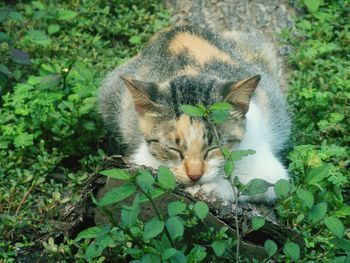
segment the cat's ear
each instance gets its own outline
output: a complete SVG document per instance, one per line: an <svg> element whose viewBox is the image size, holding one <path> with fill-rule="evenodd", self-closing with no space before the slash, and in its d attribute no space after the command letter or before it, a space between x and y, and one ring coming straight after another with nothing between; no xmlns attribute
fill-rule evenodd
<svg viewBox="0 0 350 263"><path fill-rule="evenodd" d="M154 101L158 93L158 87L156 83L152 82L145 82L129 78L125 76L119 76L125 83L133 98L134 102L135 109L138 114L142 116L146 113L155 113L160 111L159 107Z"/></svg>
<svg viewBox="0 0 350 263"><path fill-rule="evenodd" d="M232 83L226 83L223 90L224 100L232 104L237 106L242 110L244 114L247 113L252 95L256 88L260 80L260 75L256 75L256 76L250 78L244 79L240 81Z"/></svg>

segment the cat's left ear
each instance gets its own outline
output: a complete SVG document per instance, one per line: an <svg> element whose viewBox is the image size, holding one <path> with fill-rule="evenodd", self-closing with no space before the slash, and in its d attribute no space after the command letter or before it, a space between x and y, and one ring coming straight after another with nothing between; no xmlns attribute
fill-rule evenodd
<svg viewBox="0 0 350 263"><path fill-rule="evenodd" d="M252 95L255 90L256 89L261 77L260 75L256 75L256 76L249 78L233 83L228 83L226 84L224 89L223 90L224 100L232 104L237 106L242 110L244 114L247 113Z"/></svg>
<svg viewBox="0 0 350 263"><path fill-rule="evenodd" d="M156 83L152 82L145 82L129 78L125 76L119 76L124 81L133 98L136 112L141 116L148 112L155 113L160 110L158 105L154 101L158 93L158 87Z"/></svg>

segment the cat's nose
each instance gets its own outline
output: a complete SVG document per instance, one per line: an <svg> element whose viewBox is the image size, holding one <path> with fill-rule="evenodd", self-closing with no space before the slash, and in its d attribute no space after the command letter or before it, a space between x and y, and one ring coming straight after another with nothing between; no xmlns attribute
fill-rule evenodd
<svg viewBox="0 0 350 263"><path fill-rule="evenodd" d="M195 173L191 174L193 173L189 173L187 174L189 178L193 181L195 181L199 180L202 175L201 173Z"/></svg>
<svg viewBox="0 0 350 263"><path fill-rule="evenodd" d="M203 174L203 163L201 160L197 159L191 159L185 161L185 165L187 176L193 181L197 181Z"/></svg>

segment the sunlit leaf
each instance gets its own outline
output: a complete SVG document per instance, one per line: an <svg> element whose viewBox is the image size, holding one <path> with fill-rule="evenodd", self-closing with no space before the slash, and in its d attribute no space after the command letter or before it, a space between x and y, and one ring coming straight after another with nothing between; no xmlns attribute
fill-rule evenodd
<svg viewBox="0 0 350 263"><path fill-rule="evenodd" d="M205 219L207 216L209 211L209 207L208 206L205 202L201 201L197 201L194 206L194 211L196 215L199 219Z"/></svg>
<svg viewBox="0 0 350 263"><path fill-rule="evenodd" d="M300 257L300 249L298 245L296 243L292 242L288 242L284 244L283 251L285 255L294 261L297 261Z"/></svg>
<svg viewBox="0 0 350 263"><path fill-rule="evenodd" d="M143 234L143 238L144 240L148 240L153 238L157 236L161 233L163 232L164 226L164 222L157 219L152 219L152 220L147 222L145 225Z"/></svg>
<svg viewBox="0 0 350 263"><path fill-rule="evenodd" d="M264 180L260 179L252 179L246 184L242 192L243 195L253 195L267 192L269 183Z"/></svg>
<svg viewBox="0 0 350 263"><path fill-rule="evenodd" d="M184 113L192 117L201 117L205 116L205 111L201 108L196 106L186 105L181 105L180 108Z"/></svg>
<svg viewBox="0 0 350 263"><path fill-rule="evenodd" d="M331 216L324 218L324 222L329 231L331 232L339 238L342 238L344 234L345 228L342 222L338 218Z"/></svg>
<svg viewBox="0 0 350 263"><path fill-rule="evenodd" d="M130 183L126 183L118 187L113 188L104 195L99 202L99 206L105 206L113 204L123 200L129 197L136 192L136 187L134 184Z"/></svg>
<svg viewBox="0 0 350 263"><path fill-rule="evenodd" d="M159 184L164 188L170 190L174 190L176 186L176 180L174 175L168 168L164 166L160 166L158 169L157 176Z"/></svg>
<svg viewBox="0 0 350 263"><path fill-rule="evenodd" d="M259 217L253 217L252 222L252 226L254 230L257 230L264 226L265 222L265 220L263 218Z"/></svg>

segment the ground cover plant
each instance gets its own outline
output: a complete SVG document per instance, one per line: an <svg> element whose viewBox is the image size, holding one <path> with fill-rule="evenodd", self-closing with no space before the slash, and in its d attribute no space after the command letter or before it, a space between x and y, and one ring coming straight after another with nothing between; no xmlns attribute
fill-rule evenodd
<svg viewBox="0 0 350 263"><path fill-rule="evenodd" d="M181 262L182 255L171 244L163 247L147 241L163 233L166 237L167 223L175 226L178 246L182 246L184 229L198 225L206 214L206 205L202 201L187 207L180 204L169 204L174 210L165 219L141 223L131 211L137 211L138 198L125 215L123 224L139 225L136 234L146 240L146 246L142 249L120 245L129 242L130 237L122 226L110 225L98 227L89 232L82 232L75 241L67 237L60 244L51 239L40 244L33 243L33 233L48 233L55 222L52 213L60 205L80 197L73 194L88 178L91 173L98 171L107 153L108 137L95 111L96 92L100 81L107 71L134 55L144 44L150 36L168 24L170 13L162 8L160 1L107 1L103 0L66 2L52 0L0 4L0 84L1 88L0 117L0 233L0 262L16 262L20 250L37 246L43 247L51 261L86 261L102 262L108 255L123 258L128 255L143 262L149 262L159 256L165 261L175 257ZM290 151L287 156L292 181L290 186L281 185L278 189L279 201L275 207L279 219L285 224L293 228L305 239L306 247L301 250L291 240L279 249L271 242L266 241L266 249L270 257L278 261L327 262L348 262L350 249L349 164L350 124L349 117L350 81L349 48L350 42L349 19L350 4L346 1L330 1L306 0L298 4L302 14L296 19L296 31L287 30L282 33L281 41L290 44L293 49L288 59L291 71L288 99L295 122ZM223 231L203 233L210 247L195 246L185 255L194 262L209 260L224 261L232 258L223 252L229 248L235 249L236 242ZM106 247L95 248L94 238L104 240ZM150 233L149 229L159 229L158 233ZM166 174L164 168L157 180ZM263 223L256 221L256 228ZM140 185L147 188L147 182ZM177 214L179 207L184 210Z"/></svg>

